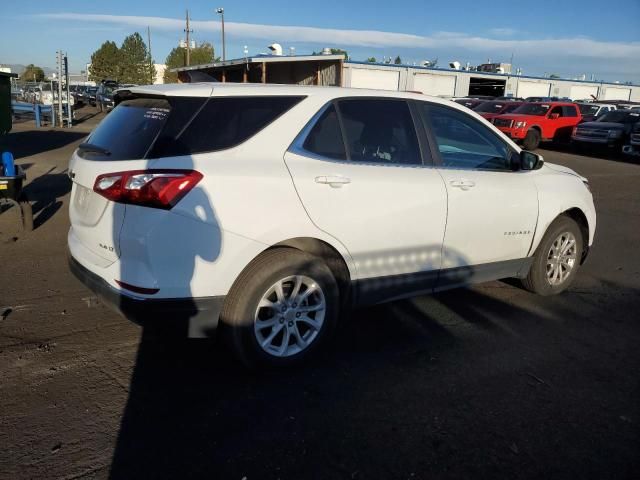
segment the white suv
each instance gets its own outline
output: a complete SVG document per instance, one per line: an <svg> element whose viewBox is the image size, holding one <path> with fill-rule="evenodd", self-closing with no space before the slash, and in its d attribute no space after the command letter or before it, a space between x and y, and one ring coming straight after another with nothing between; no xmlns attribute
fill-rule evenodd
<svg viewBox="0 0 640 480"><path fill-rule="evenodd" d="M546 163L538 155L524 151L478 115L453 102L411 93L335 88L268 85L203 83L136 87L116 93L117 106L74 153L68 170L73 182L68 241L72 271L91 288L131 319L157 324L172 321L187 325L189 336L203 336L220 327L241 359L251 365L277 365L293 363L311 354L330 336L344 307L373 304L495 279L518 276L529 290L545 295L559 293L570 285L593 240L597 217L586 179L567 168Z"/></svg>

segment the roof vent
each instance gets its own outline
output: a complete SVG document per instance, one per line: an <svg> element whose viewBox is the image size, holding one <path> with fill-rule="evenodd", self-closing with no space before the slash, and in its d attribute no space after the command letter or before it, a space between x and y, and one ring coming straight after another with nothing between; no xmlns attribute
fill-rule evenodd
<svg viewBox="0 0 640 480"><path fill-rule="evenodd" d="M271 52L272 55L278 56L282 56L283 54L283 50L281 45L277 43L274 43L268 46L268 47Z"/></svg>

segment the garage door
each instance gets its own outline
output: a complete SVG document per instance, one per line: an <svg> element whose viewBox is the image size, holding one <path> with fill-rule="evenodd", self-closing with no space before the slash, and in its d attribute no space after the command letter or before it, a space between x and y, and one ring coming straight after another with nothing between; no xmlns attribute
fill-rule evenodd
<svg viewBox="0 0 640 480"><path fill-rule="evenodd" d="M516 96L524 98L535 96L549 96L550 88L551 85L550 82L536 82L532 81L520 80L518 83L517 92Z"/></svg>
<svg viewBox="0 0 640 480"><path fill-rule="evenodd" d="M399 71L385 70L376 70L352 68L351 71L351 82L350 86L353 88L364 88L388 90L392 90L397 91L399 88Z"/></svg>
<svg viewBox="0 0 640 480"><path fill-rule="evenodd" d="M604 100L629 100L631 92L631 88L607 87L604 93Z"/></svg>
<svg viewBox="0 0 640 480"><path fill-rule="evenodd" d="M598 97L598 92L599 86L590 86L571 86L570 93L569 97L573 100L586 99L592 99L592 96L596 98Z"/></svg>
<svg viewBox="0 0 640 480"><path fill-rule="evenodd" d="M434 96L455 96L456 77L452 75L415 74L414 78L414 82L412 90L420 91L424 94Z"/></svg>

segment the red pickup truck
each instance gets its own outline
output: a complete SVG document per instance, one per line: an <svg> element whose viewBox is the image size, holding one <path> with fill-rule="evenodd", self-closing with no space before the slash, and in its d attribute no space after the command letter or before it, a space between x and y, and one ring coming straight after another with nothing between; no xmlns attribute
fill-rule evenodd
<svg viewBox="0 0 640 480"><path fill-rule="evenodd" d="M504 133L516 141L520 141L526 150L533 150L537 148L541 141L559 140L564 139L569 140L574 126L581 122L582 118L579 108L576 104L565 102L537 102L533 103L525 103L510 113L499 116L493 119L493 124Z"/></svg>

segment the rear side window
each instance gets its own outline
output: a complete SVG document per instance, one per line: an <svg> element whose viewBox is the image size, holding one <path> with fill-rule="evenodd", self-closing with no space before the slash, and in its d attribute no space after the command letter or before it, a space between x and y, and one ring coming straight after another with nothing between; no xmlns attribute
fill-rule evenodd
<svg viewBox="0 0 640 480"><path fill-rule="evenodd" d="M303 145L304 149L312 153L328 158L340 160L346 160L346 155L345 148L338 118L335 107L332 104L322 115L310 131Z"/></svg>
<svg viewBox="0 0 640 480"><path fill-rule="evenodd" d="M173 142L169 142L160 149L156 149L153 156L186 155L227 149L239 145L253 136L304 98L300 96L267 96L263 97L214 97L209 100L186 128L177 136Z"/></svg>
<svg viewBox="0 0 640 480"><path fill-rule="evenodd" d="M563 113L562 116L565 117L578 117L576 107L572 106L563 106L562 109Z"/></svg>
<svg viewBox="0 0 640 480"><path fill-rule="evenodd" d="M343 100L338 103L346 140L349 159L353 161L398 164L422 164L421 156L413 120L407 102L402 100L374 99L355 99L353 100Z"/></svg>
<svg viewBox="0 0 640 480"><path fill-rule="evenodd" d="M88 144L100 147L102 151L84 150L80 149L78 153L81 157L93 160L102 160L106 161L140 159L144 158L168 119L171 109L167 99L146 99L135 99L122 102L110 113L102 121L86 140Z"/></svg>

